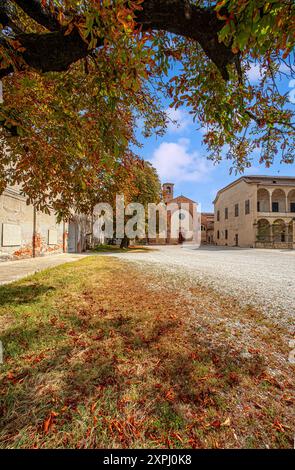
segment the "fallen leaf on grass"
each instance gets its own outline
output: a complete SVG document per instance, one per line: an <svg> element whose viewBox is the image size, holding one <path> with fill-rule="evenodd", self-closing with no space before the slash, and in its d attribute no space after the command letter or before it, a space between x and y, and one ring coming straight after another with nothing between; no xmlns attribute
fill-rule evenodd
<svg viewBox="0 0 295 470"><path fill-rule="evenodd" d="M231 424L231 420L228 416L225 421L221 423L221 426L230 426Z"/></svg>
<svg viewBox="0 0 295 470"><path fill-rule="evenodd" d="M175 399L175 393L172 388L171 390L170 388L170 391L169 389L165 395L166 399L169 401L174 401Z"/></svg>
<svg viewBox="0 0 295 470"><path fill-rule="evenodd" d="M22 383L24 380L27 373L21 374L24 376L15 376L12 372L8 372L6 376L6 379L9 381L13 382L13 384Z"/></svg>
<svg viewBox="0 0 295 470"><path fill-rule="evenodd" d="M272 425L276 430L283 433L287 429L291 429L291 428L285 425L284 425L281 423L276 419Z"/></svg>
<svg viewBox="0 0 295 470"><path fill-rule="evenodd" d="M58 417L58 413L51 411L49 417L44 421L43 425L43 429L45 433L46 434L47 434L54 423L54 420L57 415Z"/></svg>
<svg viewBox="0 0 295 470"><path fill-rule="evenodd" d="M210 423L210 427L211 426L215 428L220 428L221 426L221 421L218 419L214 420L214 421Z"/></svg>
<svg viewBox="0 0 295 470"><path fill-rule="evenodd" d="M171 437L178 439L181 443L183 443L183 439L181 437L179 433L173 433L172 432Z"/></svg>
<svg viewBox="0 0 295 470"><path fill-rule="evenodd" d="M98 402L95 402L91 405L90 410L91 408L91 413L93 414L96 408Z"/></svg>

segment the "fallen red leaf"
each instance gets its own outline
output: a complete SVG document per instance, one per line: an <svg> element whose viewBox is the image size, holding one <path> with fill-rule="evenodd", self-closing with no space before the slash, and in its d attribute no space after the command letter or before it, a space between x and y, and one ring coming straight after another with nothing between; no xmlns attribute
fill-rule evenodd
<svg viewBox="0 0 295 470"><path fill-rule="evenodd" d="M215 428L220 428L221 424L221 421L218 419L214 420L211 424L210 422L210 426L214 427Z"/></svg>

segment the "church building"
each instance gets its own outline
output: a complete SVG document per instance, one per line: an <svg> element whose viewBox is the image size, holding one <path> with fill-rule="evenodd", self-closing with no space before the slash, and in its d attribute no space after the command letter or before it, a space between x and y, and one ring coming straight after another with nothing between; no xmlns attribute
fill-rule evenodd
<svg viewBox="0 0 295 470"><path fill-rule="evenodd" d="M161 238L153 239L154 240L149 239L149 244L161 244L174 245L181 244L184 240L183 234L179 231L178 237L174 238L171 229L171 220L175 211L179 211L179 217L184 217L187 215L181 209L181 204L187 204L190 215L192 216L194 211L198 205L198 203L183 195L181 195L174 197L174 183L163 183L162 189L163 201L166 205L171 204L175 204L175 210L168 211L167 216L167 235L166 239ZM201 244L213 244L214 240L214 213L205 213L201 215Z"/></svg>

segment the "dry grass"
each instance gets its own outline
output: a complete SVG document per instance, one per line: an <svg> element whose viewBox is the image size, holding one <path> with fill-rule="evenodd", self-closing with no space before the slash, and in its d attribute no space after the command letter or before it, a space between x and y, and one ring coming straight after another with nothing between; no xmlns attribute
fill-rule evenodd
<svg viewBox="0 0 295 470"><path fill-rule="evenodd" d="M286 448L292 446L292 367L287 360L289 351L279 331L265 321L262 315L253 309L241 308L232 298L223 299L213 292L198 286L189 290L171 284L169 277L165 281L154 274L146 275L127 263L111 258L96 256L39 273L22 281L0 288L1 339L4 347L4 363L1 367L0 410L3 417L0 434L1 448L31 447L46 448L64 447L79 448L105 447L110 448L212 448L255 447Z"/></svg>

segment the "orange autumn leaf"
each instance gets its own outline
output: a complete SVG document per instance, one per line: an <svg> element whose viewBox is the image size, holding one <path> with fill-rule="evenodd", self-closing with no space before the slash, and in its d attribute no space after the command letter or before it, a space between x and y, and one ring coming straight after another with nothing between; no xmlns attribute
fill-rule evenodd
<svg viewBox="0 0 295 470"><path fill-rule="evenodd" d="M54 422L54 418L59 415L58 414L57 412L51 411L49 417L44 421L43 425L43 429L46 435L48 433Z"/></svg>
<svg viewBox="0 0 295 470"><path fill-rule="evenodd" d="M175 399L175 392L172 390L174 389L170 389L169 391L168 389L168 393L167 391L165 396L168 401L174 401Z"/></svg>

